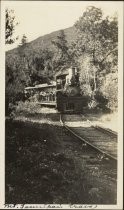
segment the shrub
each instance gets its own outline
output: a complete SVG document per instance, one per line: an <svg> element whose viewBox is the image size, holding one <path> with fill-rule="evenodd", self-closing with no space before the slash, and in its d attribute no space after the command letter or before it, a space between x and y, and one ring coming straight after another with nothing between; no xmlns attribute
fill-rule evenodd
<svg viewBox="0 0 124 210"><path fill-rule="evenodd" d="M102 92L98 90L97 92L96 90L94 97L96 101L97 105L97 107L103 110L105 110L107 108L108 100L103 94Z"/></svg>
<svg viewBox="0 0 124 210"><path fill-rule="evenodd" d="M110 73L110 74L106 76L106 78L104 82L104 84L101 89L101 90L105 96L108 100L108 102L107 107L113 111L115 111L117 109L118 105L118 84L117 77L117 73Z"/></svg>
<svg viewBox="0 0 124 210"><path fill-rule="evenodd" d="M16 113L22 113L20 112L27 113L37 113L38 112L40 108L36 103L37 102L31 102L27 101L23 102L22 101L18 102L18 105L16 107Z"/></svg>

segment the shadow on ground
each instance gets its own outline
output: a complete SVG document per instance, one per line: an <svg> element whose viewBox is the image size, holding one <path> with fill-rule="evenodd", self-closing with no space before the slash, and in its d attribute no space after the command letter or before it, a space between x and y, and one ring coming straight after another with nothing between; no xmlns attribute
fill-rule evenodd
<svg viewBox="0 0 124 210"><path fill-rule="evenodd" d="M6 120L6 126L5 161L6 165L5 170L5 203L22 204L30 203L31 204L50 204L54 203L63 204L74 204L116 204L116 166L104 160L101 160L96 152L90 148L85 146L74 137L59 124L57 125L30 123L32 122L19 122Z"/></svg>

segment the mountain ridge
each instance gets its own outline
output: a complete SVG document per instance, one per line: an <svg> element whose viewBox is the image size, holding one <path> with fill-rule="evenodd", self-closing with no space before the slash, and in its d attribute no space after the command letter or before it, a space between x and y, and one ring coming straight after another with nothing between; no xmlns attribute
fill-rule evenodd
<svg viewBox="0 0 124 210"><path fill-rule="evenodd" d="M39 37L27 43L29 48L31 48L33 50L41 50L41 49L43 50L47 48L51 50L55 50L55 48L52 43L52 41L56 39L60 32L61 30L65 31L64 32L69 46L70 44L70 43L76 40L77 32L75 26L71 26L71 27L54 31L52 32ZM16 48L9 50L6 52L7 54L16 53L19 47L16 47Z"/></svg>

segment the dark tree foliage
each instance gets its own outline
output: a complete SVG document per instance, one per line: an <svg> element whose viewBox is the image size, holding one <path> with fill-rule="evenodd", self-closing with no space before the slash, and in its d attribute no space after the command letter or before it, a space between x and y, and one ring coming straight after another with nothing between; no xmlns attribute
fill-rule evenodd
<svg viewBox="0 0 124 210"><path fill-rule="evenodd" d="M30 52L30 49L25 55L25 62L27 65L27 69L30 80L30 84L29 85L33 86L33 85L46 82L53 77L53 67L52 60L53 54L50 50L46 49L44 50L40 50L39 52L35 51Z"/></svg>
<svg viewBox="0 0 124 210"><path fill-rule="evenodd" d="M48 50L40 51L39 52L31 49L28 44L27 42L26 44L20 45L18 48L17 54L12 56L10 55L7 56L6 67L6 95L9 100L9 101L14 102L18 100L22 100L23 98L24 88L27 86L33 86L37 84L49 82L50 78L51 80L53 76L52 70L53 72L52 65L52 52Z"/></svg>
<svg viewBox="0 0 124 210"><path fill-rule="evenodd" d="M107 60L110 55L114 56L115 54L116 58L112 60L117 64L117 55L118 37L118 24L117 17L114 17L110 19L109 17L103 18L102 12L101 9L93 7L88 7L81 18L77 21L75 25L78 31L78 36L76 46L79 56L83 54L84 53L88 53L91 57L91 61L93 65L97 67L98 71L103 71L101 70L105 69L105 65L107 65Z"/></svg>
<svg viewBox="0 0 124 210"><path fill-rule="evenodd" d="M66 38L64 31L65 30L61 30L59 36L58 34L57 39L52 41L52 43L56 48L56 52L53 59L54 68L57 70L60 70L60 68L68 66L71 62L72 60L69 54L69 48Z"/></svg>
<svg viewBox="0 0 124 210"><path fill-rule="evenodd" d="M27 37L24 33L21 40L21 44L20 42L19 46L23 46L27 44Z"/></svg>
<svg viewBox="0 0 124 210"><path fill-rule="evenodd" d="M61 51L61 55L62 57L67 53L68 49L66 37L64 31L65 30L61 30L59 35L57 36L57 40L52 41L53 44Z"/></svg>
<svg viewBox="0 0 124 210"><path fill-rule="evenodd" d="M82 16L75 24L78 34L76 42L72 45L74 45L73 51L79 61L80 65L81 73L81 82L82 88L83 90L85 85L87 92L87 94L94 96L95 92L99 90L101 93L102 91L102 86L104 81L108 74L117 72L118 60L118 22L117 17L116 15L110 18L111 17L103 17L102 10L98 8L91 6L86 9Z"/></svg>
<svg viewBox="0 0 124 210"><path fill-rule="evenodd" d="M16 22L14 12L15 11L11 10L6 9L5 14L6 15L5 18L5 43L7 44L11 44L15 42L16 39L17 41L18 37L14 38L13 35L14 34L16 25L18 25L18 22Z"/></svg>

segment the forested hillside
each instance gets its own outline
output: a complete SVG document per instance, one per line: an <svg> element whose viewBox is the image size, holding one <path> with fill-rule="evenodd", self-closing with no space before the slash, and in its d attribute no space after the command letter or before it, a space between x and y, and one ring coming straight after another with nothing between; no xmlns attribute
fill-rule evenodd
<svg viewBox="0 0 124 210"><path fill-rule="evenodd" d="M52 40L56 39L60 32L61 31L56 31L54 32L53 32L49 34L42 36L30 42L28 46L30 49L35 50L37 51L46 49L46 48L50 49L54 51L55 49L52 43ZM64 29L63 30L66 36L66 38L69 44L72 44L70 43L76 40L77 32L76 28L73 25L72 27ZM9 50L7 53L7 55L11 54L15 53L14 54L18 52L18 50L16 47L15 49Z"/></svg>
<svg viewBox="0 0 124 210"><path fill-rule="evenodd" d="M23 91L25 86L32 86L41 83L48 82L52 79L55 79L56 72L71 65L77 65L80 71L80 86L82 95L86 95L90 98L89 107L90 108L98 107L102 109L106 106L111 110L115 110L117 107L117 86L118 80L117 76L118 66L118 23L117 16L111 17L103 17L102 10L95 7L88 7L79 19L74 25L74 26L64 30L54 32L50 34L41 37L29 43L27 42L26 38L23 37L22 43L17 48L7 52L6 55L6 103L13 102L23 99Z"/></svg>
<svg viewBox="0 0 124 210"><path fill-rule="evenodd" d="M56 72L56 69L54 69L54 66L56 58L58 51L52 41L56 40L58 35L62 32L60 31L56 31L41 37L29 43L26 42L21 44L16 48L7 52L6 53L6 92L7 96L10 95L13 99L13 95L15 97L19 93L21 94L25 86L29 86L30 85L32 86L39 83L49 82L49 79L54 79L54 76ZM68 44L69 45L76 40L77 32L74 26L63 30Z"/></svg>

